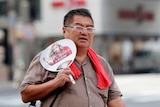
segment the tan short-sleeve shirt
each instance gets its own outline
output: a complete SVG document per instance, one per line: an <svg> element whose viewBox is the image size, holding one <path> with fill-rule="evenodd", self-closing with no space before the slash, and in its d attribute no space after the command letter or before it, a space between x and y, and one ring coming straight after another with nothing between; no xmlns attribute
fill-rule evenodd
<svg viewBox="0 0 160 107"><path fill-rule="evenodd" d="M120 96L121 96L121 93L115 81L113 73L111 68L107 61L104 58L100 57L99 57L106 71L112 82L112 84L108 87L105 89L101 89L97 88L97 79L95 71L90 59L88 58L90 57L86 57L85 61L80 65L76 60L74 62L81 71L82 73L78 79L76 79L76 83L74 84L70 83L66 83L66 84L63 88L63 89L56 99L53 105L53 107L106 107L108 101ZM21 91L31 84L40 84L55 78L56 75L57 74L46 70L41 66L39 58L40 54L40 52L32 61L26 73L24 80L23 80L21 85L20 88ZM41 107L49 107L56 94L57 90L52 93L51 93L47 96L45 98L41 99Z"/></svg>

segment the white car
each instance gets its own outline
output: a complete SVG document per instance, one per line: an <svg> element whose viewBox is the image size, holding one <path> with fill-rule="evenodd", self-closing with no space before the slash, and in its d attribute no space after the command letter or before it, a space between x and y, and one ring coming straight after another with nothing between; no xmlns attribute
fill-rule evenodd
<svg viewBox="0 0 160 107"><path fill-rule="evenodd" d="M142 73L155 72L156 70L157 63L156 62L156 58L153 52L149 50L139 50L135 52L133 56L132 68L132 72L135 73Z"/></svg>

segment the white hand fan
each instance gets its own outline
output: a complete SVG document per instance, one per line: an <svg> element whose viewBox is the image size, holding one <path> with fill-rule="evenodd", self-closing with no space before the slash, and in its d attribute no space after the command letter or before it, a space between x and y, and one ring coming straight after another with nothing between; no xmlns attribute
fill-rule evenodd
<svg viewBox="0 0 160 107"><path fill-rule="evenodd" d="M47 70L53 72L57 72L61 69L63 69L70 66L74 60L76 55L77 49L76 51L76 47L73 41L69 39L62 39L60 40L55 42L50 45L44 50L42 52L40 56L40 62L43 67ZM71 76L70 77L71 79Z"/></svg>

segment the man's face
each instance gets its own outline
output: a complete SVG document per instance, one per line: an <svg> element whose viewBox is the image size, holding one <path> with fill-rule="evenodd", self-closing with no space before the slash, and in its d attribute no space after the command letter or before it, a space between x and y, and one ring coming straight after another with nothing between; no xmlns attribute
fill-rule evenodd
<svg viewBox="0 0 160 107"><path fill-rule="evenodd" d="M75 15L73 18L72 24L71 22L68 26L67 24L68 27L63 27L63 33L65 38L70 39L74 41L77 47L78 48L82 48L80 47L86 48L90 47L93 41L94 33L89 32L89 30L85 29L83 29L83 31L81 28L85 28L92 29L92 27L94 27L92 20L88 17L86 17L79 15ZM80 27L81 30L78 30Z"/></svg>

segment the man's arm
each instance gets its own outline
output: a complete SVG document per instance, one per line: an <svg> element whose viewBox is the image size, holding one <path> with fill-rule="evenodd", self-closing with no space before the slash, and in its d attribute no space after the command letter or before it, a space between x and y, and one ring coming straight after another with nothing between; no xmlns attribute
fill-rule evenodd
<svg viewBox="0 0 160 107"><path fill-rule="evenodd" d="M70 77L69 79L69 74L72 74L72 72L68 69L69 70L65 69L59 72L58 73L56 77L56 78L53 79L47 82L40 84L28 85L21 93L21 95L23 102L27 103L28 102L33 102L37 100L39 100L43 98L48 95L48 94L52 92L59 87L61 87L67 82L71 82Z"/></svg>
<svg viewBox="0 0 160 107"><path fill-rule="evenodd" d="M54 81L55 80L51 80L45 83L41 84L30 85L25 88L21 93L21 95L23 102L27 103L28 102L33 102L37 100L41 99L50 93L55 89L57 88L57 86Z"/></svg>
<svg viewBox="0 0 160 107"><path fill-rule="evenodd" d="M108 107L126 107L124 102L121 97L117 97L117 98L109 101L108 103Z"/></svg>

